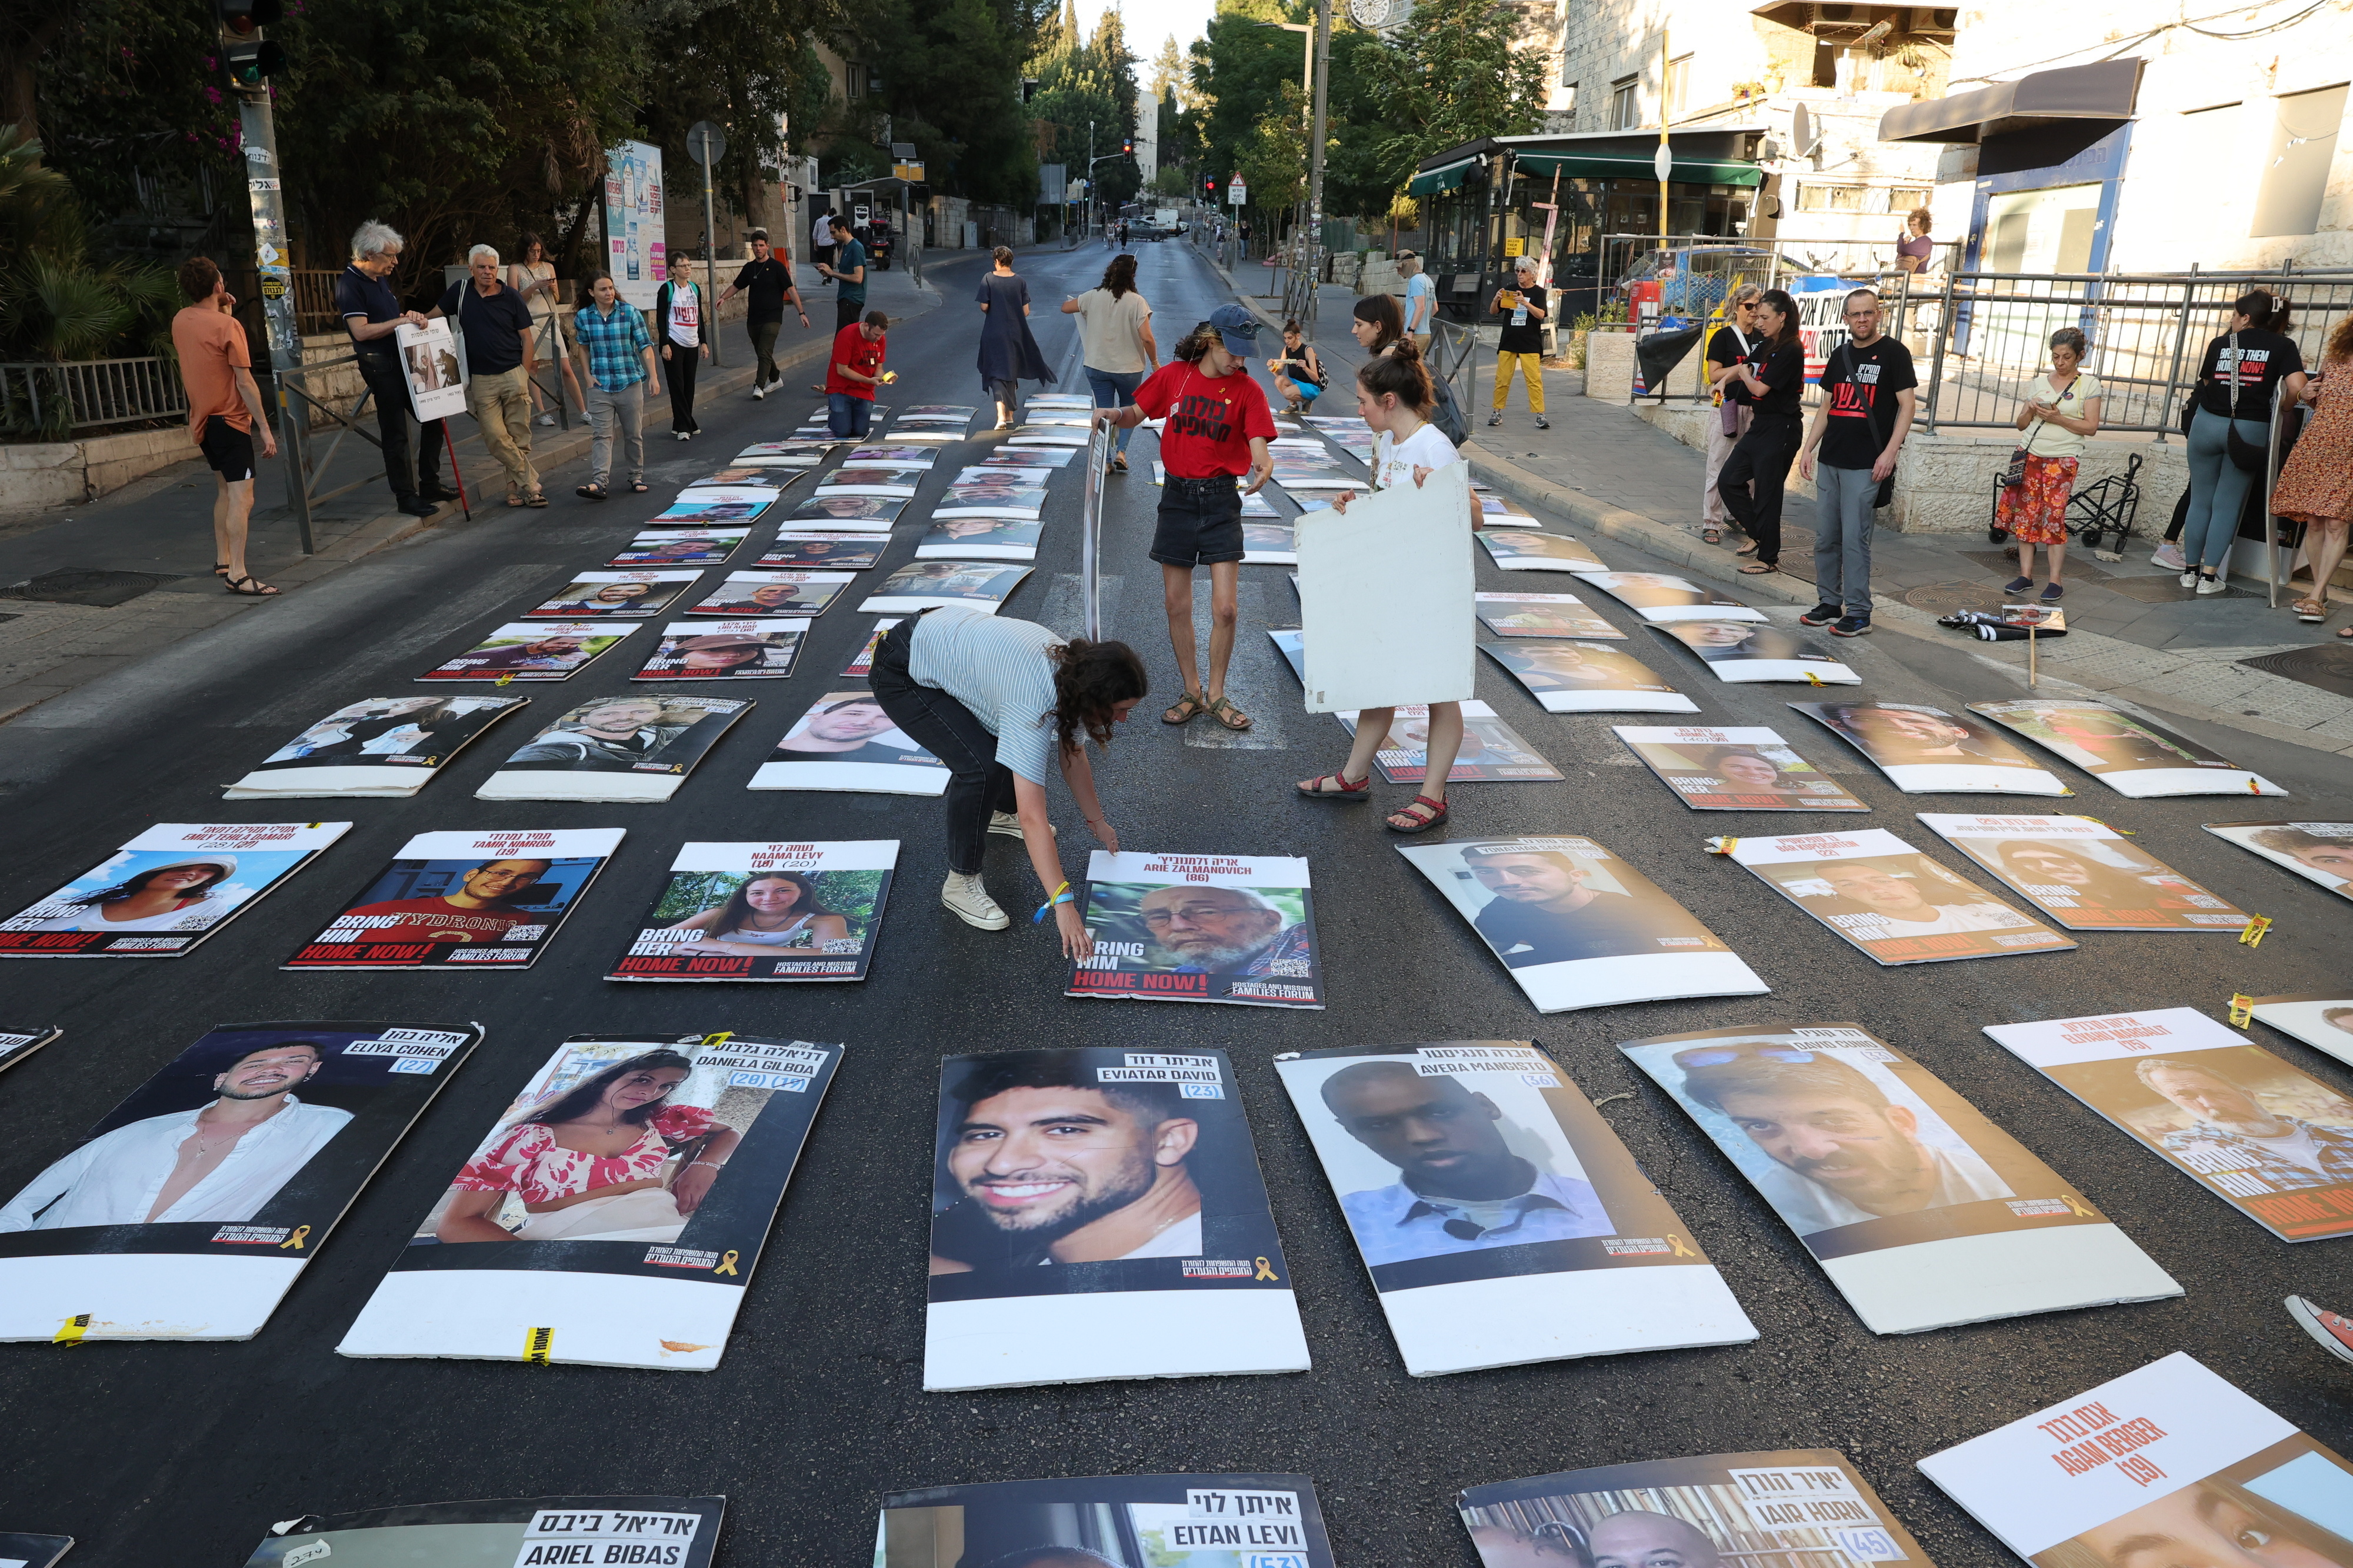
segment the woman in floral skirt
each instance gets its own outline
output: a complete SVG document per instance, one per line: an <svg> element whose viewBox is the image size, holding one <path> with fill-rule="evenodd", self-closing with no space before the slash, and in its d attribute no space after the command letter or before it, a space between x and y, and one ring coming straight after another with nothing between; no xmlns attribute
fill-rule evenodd
<svg viewBox="0 0 2353 1568"><path fill-rule="evenodd" d="M2025 458L2023 481L2002 489L1997 505L1997 522L2019 546L2020 575L2004 585L2005 595L2021 595L2034 584L2034 551L2039 544L2048 552L2049 574L2040 600L2047 605L2062 599L2067 511L2081 453L2100 425L2102 389L2097 378L2080 370L2088 345L2082 331L2067 327L2052 333L2049 342L2052 368L2016 417Z"/></svg>
<svg viewBox="0 0 2353 1568"><path fill-rule="evenodd" d="M2349 521L2353 521L2353 314L2337 321L2326 344L2319 371L2308 380L2305 398L2317 405L2317 412L2284 465L2273 496L2273 513L2306 524L2305 548L2315 585L2311 596L2296 600L2293 607L2300 621L2316 626L2328 618L2327 584L2347 552ZM2339 638L2353 638L2353 626L2337 630Z"/></svg>

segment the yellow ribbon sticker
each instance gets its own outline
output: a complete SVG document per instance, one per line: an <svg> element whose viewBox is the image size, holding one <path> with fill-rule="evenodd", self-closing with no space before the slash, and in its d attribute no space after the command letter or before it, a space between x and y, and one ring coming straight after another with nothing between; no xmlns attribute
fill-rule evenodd
<svg viewBox="0 0 2353 1568"><path fill-rule="evenodd" d="M92 1314L84 1313L65 1320L60 1329L53 1338L53 1343L70 1348L80 1343L92 1320Z"/></svg>
<svg viewBox="0 0 2353 1568"><path fill-rule="evenodd" d="M2230 998L2228 1020L2233 1027L2246 1027L2252 1023L2252 1009L2254 1005L2254 999L2243 994L2235 994Z"/></svg>
<svg viewBox="0 0 2353 1568"><path fill-rule="evenodd" d="M714 1275L725 1275L740 1277L736 1265L740 1255L737 1250L731 1249L726 1251L723 1260L712 1269Z"/></svg>
<svg viewBox="0 0 2353 1568"><path fill-rule="evenodd" d="M2249 794L2260 796L2262 793L2259 781L2251 776L2249 782Z"/></svg>
<svg viewBox="0 0 2353 1568"><path fill-rule="evenodd" d="M553 1335L553 1327L534 1327L527 1330L525 1348L522 1358L528 1365L549 1366Z"/></svg>
<svg viewBox="0 0 2353 1568"><path fill-rule="evenodd" d="M1733 853L1738 841L1736 837L1717 837L1707 839L1704 847L1706 852L1714 855L1727 856Z"/></svg>
<svg viewBox="0 0 2353 1568"><path fill-rule="evenodd" d="M512 682L515 677L512 670L499 676L493 683L496 686L502 687Z"/></svg>
<svg viewBox="0 0 2353 1568"><path fill-rule="evenodd" d="M1279 1281L1279 1278L1271 1268L1269 1258L1261 1255L1254 1259L1257 1269L1253 1281Z"/></svg>
<svg viewBox="0 0 2353 1568"><path fill-rule="evenodd" d="M2067 1205L2075 1216L2096 1220L2100 1217L2097 1213L2087 1205L2073 1193L2063 1194L2063 1200Z"/></svg>
<svg viewBox="0 0 2353 1568"><path fill-rule="evenodd" d="M1819 688L1825 684L1817 673L1810 668L1803 672L1810 685Z"/></svg>
<svg viewBox="0 0 2353 1568"><path fill-rule="evenodd" d="M1683 1238L1678 1236L1671 1234L1667 1238L1672 1249L1672 1256L1686 1258L1697 1258L1701 1256L1696 1250L1686 1246Z"/></svg>
<svg viewBox="0 0 2353 1568"><path fill-rule="evenodd" d="M301 1250L311 1227L308 1224L296 1226L287 1240L279 1244L280 1249L291 1249Z"/></svg>
<svg viewBox="0 0 2353 1568"><path fill-rule="evenodd" d="M2253 948L2257 947L2273 924L2271 917L2252 916L2238 937L2240 943Z"/></svg>
<svg viewBox="0 0 2353 1568"><path fill-rule="evenodd" d="M722 1046L732 1037L732 1031L720 1031L703 1036L700 1044L707 1047L716 1047Z"/></svg>

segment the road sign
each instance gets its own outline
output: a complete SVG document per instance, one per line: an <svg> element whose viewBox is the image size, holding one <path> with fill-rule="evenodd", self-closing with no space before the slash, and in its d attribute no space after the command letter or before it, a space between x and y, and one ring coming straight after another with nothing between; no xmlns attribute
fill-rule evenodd
<svg viewBox="0 0 2353 1568"><path fill-rule="evenodd" d="M1672 166L1672 157L1668 144L1662 142L1654 152L1653 165L1655 176L1662 183L1667 182L1671 177Z"/></svg>
<svg viewBox="0 0 2353 1568"><path fill-rule="evenodd" d="M1246 185L1242 177L1238 174L1229 182L1228 197L1229 205L1236 206L1247 205L1248 194Z"/></svg>
<svg viewBox="0 0 2353 1568"><path fill-rule="evenodd" d="M727 144L724 130L710 121L697 121L687 132L687 149L691 159L700 164L709 167L725 155Z"/></svg>
<svg viewBox="0 0 2353 1568"><path fill-rule="evenodd" d="M925 181L925 165L922 161L894 162L892 172L893 176L912 184L920 184Z"/></svg>

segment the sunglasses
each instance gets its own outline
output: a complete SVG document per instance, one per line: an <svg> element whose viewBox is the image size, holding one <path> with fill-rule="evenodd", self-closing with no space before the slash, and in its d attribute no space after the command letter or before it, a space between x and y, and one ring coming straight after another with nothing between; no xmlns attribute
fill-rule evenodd
<svg viewBox="0 0 2353 1568"><path fill-rule="evenodd" d="M1793 1047L1753 1044L1736 1044L1687 1048L1673 1054L1672 1060L1679 1068L1689 1068L1720 1066L1752 1058L1795 1064L1810 1063L1816 1059L1816 1053L1810 1049Z"/></svg>

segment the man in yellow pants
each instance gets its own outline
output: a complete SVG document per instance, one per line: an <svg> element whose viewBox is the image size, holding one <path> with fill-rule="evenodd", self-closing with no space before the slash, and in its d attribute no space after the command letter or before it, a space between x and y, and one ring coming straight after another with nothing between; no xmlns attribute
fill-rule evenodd
<svg viewBox="0 0 2353 1568"><path fill-rule="evenodd" d="M1515 368L1525 379L1529 405L1538 428L1549 428L1542 380L1542 324L1547 314L1547 291L1536 284L1537 267L1534 257L1523 256L1516 259L1514 285L1496 289L1486 313L1504 317L1499 341L1493 384L1493 403L1488 426L1500 426Z"/></svg>

